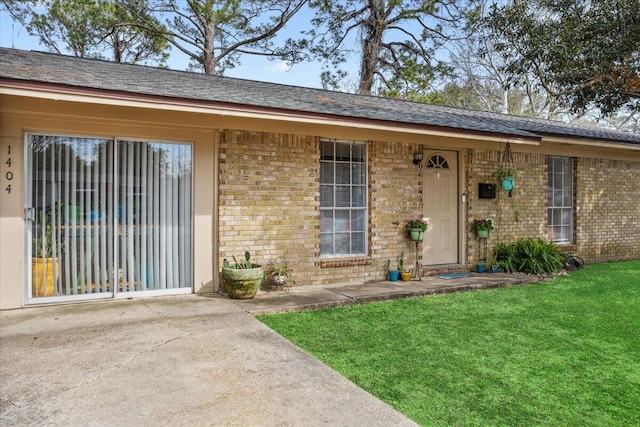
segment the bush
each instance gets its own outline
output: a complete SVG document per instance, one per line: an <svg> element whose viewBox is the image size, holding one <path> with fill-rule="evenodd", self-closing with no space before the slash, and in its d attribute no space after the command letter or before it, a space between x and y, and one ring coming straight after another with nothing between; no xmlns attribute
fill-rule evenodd
<svg viewBox="0 0 640 427"><path fill-rule="evenodd" d="M553 242L547 242L541 239L524 238L511 245L499 244L496 248L496 259L501 268L505 271L512 272L521 272L532 274L552 273L560 269L564 266L562 253Z"/></svg>

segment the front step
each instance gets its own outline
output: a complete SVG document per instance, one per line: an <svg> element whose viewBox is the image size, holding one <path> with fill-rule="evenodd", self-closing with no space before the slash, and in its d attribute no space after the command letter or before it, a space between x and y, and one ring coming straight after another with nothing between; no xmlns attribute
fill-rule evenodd
<svg viewBox="0 0 640 427"><path fill-rule="evenodd" d="M423 266L422 272L424 276L428 276L445 274L452 273L468 272L469 268L463 265L459 264L444 264L440 265L431 265Z"/></svg>

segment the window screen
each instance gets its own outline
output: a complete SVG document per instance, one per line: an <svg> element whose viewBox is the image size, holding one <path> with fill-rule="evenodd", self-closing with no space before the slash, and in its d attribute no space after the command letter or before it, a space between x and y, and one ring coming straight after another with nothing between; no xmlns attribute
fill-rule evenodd
<svg viewBox="0 0 640 427"><path fill-rule="evenodd" d="M365 255L367 251L367 181L366 144L359 142L328 140L321 140L320 196L320 220L321 256L348 256Z"/></svg>
<svg viewBox="0 0 640 427"><path fill-rule="evenodd" d="M553 240L558 243L571 243L573 239L573 163L571 158L565 157L548 157L548 226Z"/></svg>

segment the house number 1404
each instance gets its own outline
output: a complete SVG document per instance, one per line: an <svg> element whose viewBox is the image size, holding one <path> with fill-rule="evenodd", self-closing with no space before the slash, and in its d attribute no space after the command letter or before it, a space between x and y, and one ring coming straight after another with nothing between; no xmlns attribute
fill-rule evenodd
<svg viewBox="0 0 640 427"><path fill-rule="evenodd" d="M8 145L8 149L7 154L8 156L6 161L5 164L7 166L7 170L5 174L5 177L8 182L8 184L5 188L6 193L11 193L12 187L13 173L11 169L12 168L11 149L11 145Z"/></svg>

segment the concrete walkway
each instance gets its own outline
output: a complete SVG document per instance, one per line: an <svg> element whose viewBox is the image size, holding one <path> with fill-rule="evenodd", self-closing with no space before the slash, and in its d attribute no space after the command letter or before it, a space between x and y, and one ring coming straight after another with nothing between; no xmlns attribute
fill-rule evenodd
<svg viewBox="0 0 640 427"><path fill-rule="evenodd" d="M135 426L415 426L411 420L355 385L256 320L252 314L347 304L440 292L450 292L481 287L506 286L524 282L516 276L487 274L450 279L427 278L420 282L388 282L360 285L307 286L285 291L262 292L252 301L231 301L217 294L204 297L195 295L109 301L30 308L0 312L0 425Z"/></svg>
<svg viewBox="0 0 640 427"><path fill-rule="evenodd" d="M414 279L408 282L398 281L393 282L388 281L369 283L362 285L346 285L342 284L292 287L287 290L261 291L254 299L244 300L231 300L236 305L249 313L256 315L262 314L323 308L385 300L464 291L497 287L511 286L535 282L540 279L536 276L530 276L522 274L490 273L454 273L440 276L427 276L418 281Z"/></svg>

